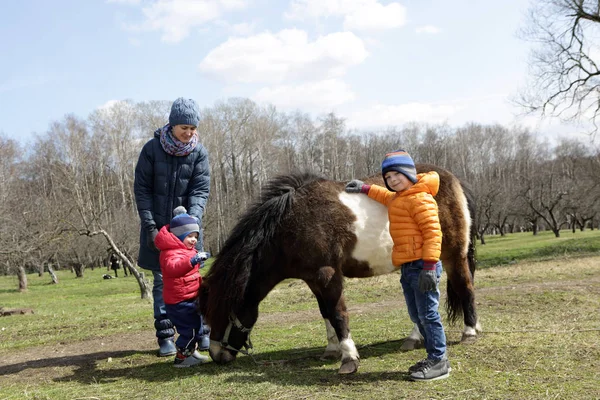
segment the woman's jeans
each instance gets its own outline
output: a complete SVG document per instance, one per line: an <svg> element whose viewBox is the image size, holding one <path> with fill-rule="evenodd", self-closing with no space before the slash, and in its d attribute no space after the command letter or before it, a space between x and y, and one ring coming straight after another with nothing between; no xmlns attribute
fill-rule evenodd
<svg viewBox="0 0 600 400"><path fill-rule="evenodd" d="M446 351L446 338L440 315L438 311L440 294L439 289L439 283L442 271L442 266L441 261L437 262L436 267L437 283L436 290L423 293L420 291L418 283L419 275L423 268L423 260L418 260L401 265L401 277L400 281L402 286L407 307L410 318L418 327L421 334L424 338L427 355L429 359L438 360L444 358Z"/></svg>
<svg viewBox="0 0 600 400"><path fill-rule="evenodd" d="M159 271L152 271L153 275L153 291L152 289L153 297L154 319L159 320L167 318L165 305L163 297L163 282L162 273Z"/></svg>

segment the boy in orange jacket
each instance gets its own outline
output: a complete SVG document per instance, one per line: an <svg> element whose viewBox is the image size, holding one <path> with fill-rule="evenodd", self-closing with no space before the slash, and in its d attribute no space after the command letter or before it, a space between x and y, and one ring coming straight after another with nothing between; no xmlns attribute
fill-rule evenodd
<svg viewBox="0 0 600 400"><path fill-rule="evenodd" d="M169 225L163 226L156 237L154 242L160 253L159 259L163 280L163 295L167 316L173 323L179 335L175 343L177 351L174 362L174 367L188 367L208 362L208 357L200 354L196 349L197 342L201 340L204 333L202 317L198 312L194 301L197 295L202 280L199 270L203 261L207 259L209 255L204 252L198 253L195 247L199 234L199 225L196 219L186 213L186 209L181 206L174 210L175 216Z"/></svg>
<svg viewBox="0 0 600 400"><path fill-rule="evenodd" d="M404 149L386 154L382 164L382 173L387 189L376 185L367 185L358 180L351 180L344 189L349 193L363 193L387 207L390 225L389 229L393 241L392 262L394 266L401 268L401 282L410 318L418 327L424 339L427 357L409 368L410 378L416 381L426 381L447 378L451 368L446 353L446 338L439 311L439 281L442 271L440 259L442 235L438 214L437 204L433 196L439 191L439 175L434 171L417 175L415 165L409 154Z"/></svg>

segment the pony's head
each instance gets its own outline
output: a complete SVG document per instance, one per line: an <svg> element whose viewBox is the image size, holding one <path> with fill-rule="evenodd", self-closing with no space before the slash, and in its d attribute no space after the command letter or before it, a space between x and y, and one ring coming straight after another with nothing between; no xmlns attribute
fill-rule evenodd
<svg viewBox="0 0 600 400"><path fill-rule="evenodd" d="M214 261L208 274L203 280L199 295L200 310L210 328L210 341L209 354L216 363L225 364L234 361L239 352L247 353L251 346L249 337L251 329L258 316L258 308L246 305L244 300L245 284L235 278L227 262L231 260L221 252Z"/></svg>
<svg viewBox="0 0 600 400"><path fill-rule="evenodd" d="M233 361L239 352L246 353L251 347L250 332L258 317L259 303L266 295L283 277L277 267L277 256L280 246L275 243L282 238L279 230L294 201L294 195L302 192L303 188L313 182L318 182L323 178L310 174L300 174L275 177L263 188L261 196L241 217L233 229L203 280L202 285L201 301L205 319L211 328L209 353L214 361L221 364Z"/></svg>

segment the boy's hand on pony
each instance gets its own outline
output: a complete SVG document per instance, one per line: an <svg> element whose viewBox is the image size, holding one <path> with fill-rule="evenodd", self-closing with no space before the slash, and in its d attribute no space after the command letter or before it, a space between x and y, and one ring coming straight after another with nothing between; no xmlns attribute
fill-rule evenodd
<svg viewBox="0 0 600 400"><path fill-rule="evenodd" d="M433 291L437 289L436 263L430 262L424 262L424 266L419 275L418 282L419 290L423 293L429 291Z"/></svg>
<svg viewBox="0 0 600 400"><path fill-rule="evenodd" d="M369 192L370 186L371 185L367 185L363 183L365 182L355 179L353 180L352 180L346 185L345 190L348 193L362 193L366 194Z"/></svg>

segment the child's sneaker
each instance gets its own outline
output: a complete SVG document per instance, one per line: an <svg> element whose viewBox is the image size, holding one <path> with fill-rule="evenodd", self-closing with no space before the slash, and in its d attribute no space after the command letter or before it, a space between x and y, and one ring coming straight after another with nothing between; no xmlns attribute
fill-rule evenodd
<svg viewBox="0 0 600 400"><path fill-rule="evenodd" d="M409 375L415 372L420 369L422 365L424 365L427 361L429 359L425 358L408 368ZM446 364L447 362L448 371L451 372L450 362L446 357Z"/></svg>
<svg viewBox="0 0 600 400"><path fill-rule="evenodd" d="M409 369L410 373L412 368L413 370L409 378L414 381L426 381L444 379L448 377L451 369L450 364L446 357L439 360L428 359L422 360Z"/></svg>
<svg viewBox="0 0 600 400"><path fill-rule="evenodd" d="M202 355L197 351L194 350L193 352L189 349L182 350L178 348L177 354L176 354L174 362L174 367L180 368L184 368L206 363L209 362L209 357Z"/></svg>
<svg viewBox="0 0 600 400"><path fill-rule="evenodd" d="M408 371L410 375L420 369L422 365L423 365L427 362L427 358L425 358L419 361L415 364L410 367L409 367Z"/></svg>

